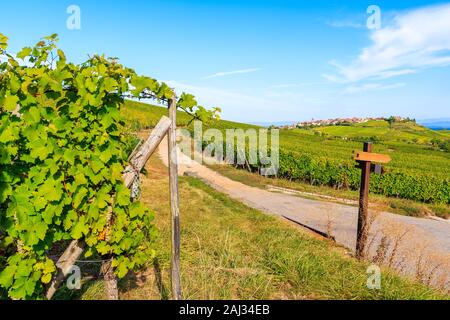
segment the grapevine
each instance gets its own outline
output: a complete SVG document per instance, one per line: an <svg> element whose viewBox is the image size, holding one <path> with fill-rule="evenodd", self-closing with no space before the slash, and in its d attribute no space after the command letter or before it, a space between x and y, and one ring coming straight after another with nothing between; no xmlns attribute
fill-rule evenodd
<svg viewBox="0 0 450 320"><path fill-rule="evenodd" d="M127 163L129 148L129 141L120 112L125 97L144 98L149 97L163 101L173 98L175 94L170 87L151 78L137 75L134 70L125 67L116 60L96 54L80 65L68 62L63 51L57 48L57 35L46 37L33 47L26 47L14 56L8 52L8 38L0 33L0 289L0 298L25 299L39 299L44 297L46 287L56 272L56 266L49 253L62 243L72 240L83 240L87 248L85 256L100 256L112 258L112 264L118 277L124 277L128 272L144 265L155 253L152 244L156 230L152 223L153 215L140 201L130 201L130 192L122 183L122 174ZM182 94L179 107L187 111L195 118L203 119L215 116L218 109L208 110L198 105L192 95Z"/></svg>

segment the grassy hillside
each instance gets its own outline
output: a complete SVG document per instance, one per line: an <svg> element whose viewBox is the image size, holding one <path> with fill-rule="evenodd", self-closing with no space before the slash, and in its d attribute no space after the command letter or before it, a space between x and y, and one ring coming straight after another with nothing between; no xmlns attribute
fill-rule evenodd
<svg viewBox="0 0 450 320"><path fill-rule="evenodd" d="M320 132L327 135L337 137L354 139L372 137L376 137L379 141L390 142L400 142L409 143L413 142L421 144L431 143L432 139L450 139L448 132L440 131L434 131L412 122L399 122L393 123L391 127L387 121L370 121L365 123L355 124L348 126L330 126L314 128L313 132Z"/></svg>
<svg viewBox="0 0 450 320"><path fill-rule="evenodd" d="M139 129L152 128L158 123L162 116L168 116L167 108L154 105L146 104L139 102L127 100L121 111L123 116L133 129ZM239 128L247 129L250 128L258 128L257 126L223 120L214 122L213 126L218 129ZM177 111L177 124L181 127L186 127L192 118L182 111Z"/></svg>
<svg viewBox="0 0 450 320"><path fill-rule="evenodd" d="M167 108L162 107L134 101L127 100L121 110L123 116L133 129L141 129L150 128L154 127L158 123L162 116L168 116L168 112ZM190 119L188 115L183 112L177 112L177 119L178 125L182 126L186 126Z"/></svg>

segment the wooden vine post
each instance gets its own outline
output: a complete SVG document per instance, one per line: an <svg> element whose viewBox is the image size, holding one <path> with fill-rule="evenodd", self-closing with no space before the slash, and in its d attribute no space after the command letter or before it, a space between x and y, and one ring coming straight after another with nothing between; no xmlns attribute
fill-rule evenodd
<svg viewBox="0 0 450 320"><path fill-rule="evenodd" d="M171 280L173 300L182 300L180 272L180 218L179 203L178 180L178 164L177 147L176 143L177 139L177 123L176 125L177 117L177 102L176 98L169 99L169 117L171 121L171 125L168 134L168 144L169 176L171 211L172 242L171 259Z"/></svg>
<svg viewBox="0 0 450 320"><path fill-rule="evenodd" d="M354 158L359 164L359 168L362 169L360 193L358 220L357 234L356 251L356 257L362 260L365 256L367 242L369 230L368 221L369 192L370 186L370 176L372 171L378 174L382 174L384 170L381 165L372 165L372 162L377 163L388 163L392 160L388 155L372 153L373 144L368 142L364 143L364 147L363 151L354 151Z"/></svg>

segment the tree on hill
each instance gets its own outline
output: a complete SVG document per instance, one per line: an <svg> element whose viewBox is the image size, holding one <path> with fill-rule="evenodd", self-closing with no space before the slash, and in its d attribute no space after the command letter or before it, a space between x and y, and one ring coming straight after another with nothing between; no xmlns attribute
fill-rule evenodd
<svg viewBox="0 0 450 320"><path fill-rule="evenodd" d="M393 116L392 116L387 119L386 120L389 124L389 126L392 130L393 125L396 121L396 118Z"/></svg>

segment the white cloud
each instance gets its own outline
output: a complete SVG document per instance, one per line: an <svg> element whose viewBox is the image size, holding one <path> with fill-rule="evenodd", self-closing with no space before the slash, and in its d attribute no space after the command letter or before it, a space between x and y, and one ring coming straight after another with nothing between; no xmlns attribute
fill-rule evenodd
<svg viewBox="0 0 450 320"><path fill-rule="evenodd" d="M166 82L169 86L175 88L177 95L184 91L195 95L199 103L208 106L217 106L221 107L225 104L228 106L245 106L249 107L261 105L267 106L271 104L265 99L232 91L208 87L191 85L171 80Z"/></svg>
<svg viewBox="0 0 450 320"><path fill-rule="evenodd" d="M240 74L244 74L256 72L262 70L259 68L250 68L246 69L238 70L226 72L219 72L205 77L205 79L209 79L214 78L226 76Z"/></svg>
<svg viewBox="0 0 450 320"><path fill-rule="evenodd" d="M371 45L364 48L354 61L345 65L332 61L331 63L336 69L336 73L322 75L326 79L334 82L347 83L370 79L385 79L403 75L415 73L424 68L439 67L450 65L450 4L421 8L398 14L390 24L379 30L373 31L371 35Z"/></svg>
<svg viewBox="0 0 450 320"><path fill-rule="evenodd" d="M372 91L376 90L378 91L387 90L404 87L407 84L403 83L397 83L393 84L385 85L378 83L366 83L368 84L358 85L352 85L344 89L343 94L354 94L362 92Z"/></svg>

